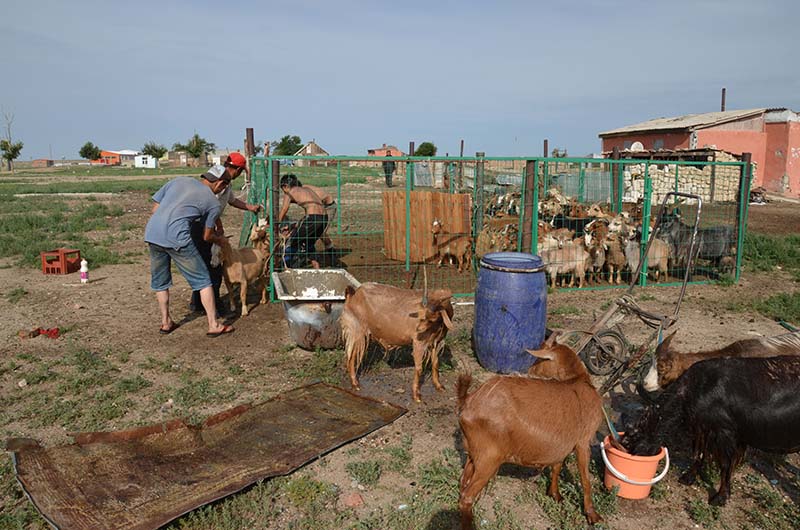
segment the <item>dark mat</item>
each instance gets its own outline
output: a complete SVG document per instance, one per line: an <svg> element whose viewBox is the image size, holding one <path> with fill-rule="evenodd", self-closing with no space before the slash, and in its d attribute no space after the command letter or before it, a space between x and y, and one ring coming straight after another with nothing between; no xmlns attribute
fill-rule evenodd
<svg viewBox="0 0 800 530"><path fill-rule="evenodd" d="M361 397L334 386L318 383L289 391L259 405L243 405L210 417L201 426L191 426L177 420L126 431L83 433L74 436L75 444L45 449L33 440L16 438L8 441L18 481L41 514L54 526L61 529L151 529L156 528L198 507L236 492L260 479L287 474L321 455L390 423L405 413L406 409L387 403Z"/></svg>

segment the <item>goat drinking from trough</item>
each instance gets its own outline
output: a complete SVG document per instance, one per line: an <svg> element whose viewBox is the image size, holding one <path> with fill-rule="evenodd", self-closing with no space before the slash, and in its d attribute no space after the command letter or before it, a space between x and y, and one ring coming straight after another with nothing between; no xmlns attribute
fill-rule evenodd
<svg viewBox="0 0 800 530"><path fill-rule="evenodd" d="M469 395L471 376L466 374L459 377L457 386L459 422L467 455L460 482L459 506L462 529L472 528L474 505L486 485L502 464L507 462L527 466L551 466L551 480L547 493L558 502L562 499L557 485L564 458L575 451L583 493L583 507L588 523L593 524L602 520L593 507L589 474L590 442L602 418L601 397L592 385L585 367L571 348L555 343L555 332L537 351L528 351L539 359L529 370L529 377L513 376L494 376Z"/></svg>
<svg viewBox="0 0 800 530"><path fill-rule="evenodd" d="M360 391L357 376L358 370L364 359L371 338L377 341L386 351L408 345L412 345L415 371L411 397L416 401L421 402L419 386L423 367L430 359L432 370L432 381L435 388L440 391L444 389L439 380L438 357L448 330L452 328L453 309L451 302L452 293L448 290L437 290L427 295L419 291L399 288L375 283L364 283L356 290L348 286L345 294L346 298L340 321L345 344L345 357L352 388Z"/></svg>
<svg viewBox="0 0 800 530"><path fill-rule="evenodd" d="M785 355L793 355L800 356L800 332L787 333L778 336L747 339L734 342L720 349L703 351L692 353L682 353L670 349L671 342L677 332L673 332L657 347L653 361L643 381L643 387L650 392L662 390L682 375L689 367L698 362L709 359L725 357L771 357Z"/></svg>
<svg viewBox="0 0 800 530"><path fill-rule="evenodd" d="M666 390L657 403L649 408L632 428L626 430L622 443L629 453L640 455L655 454L665 443L667 436L679 429L691 437L693 452L693 463L680 480L686 484L692 484L708 456L720 466L720 488L709 496L709 504L723 506L730 495L731 476L735 468L743 459L748 447L779 454L785 454L800 451L800 356L781 356L765 358L715 358L695 363L672 385Z"/></svg>
<svg viewBox="0 0 800 530"><path fill-rule="evenodd" d="M452 234L446 231L441 221L435 218L432 225L433 242L436 252L436 256L439 256L438 266L441 266L445 258L451 256L457 260L458 266L458 271L467 270L472 266L472 239L469 235L463 234Z"/></svg>

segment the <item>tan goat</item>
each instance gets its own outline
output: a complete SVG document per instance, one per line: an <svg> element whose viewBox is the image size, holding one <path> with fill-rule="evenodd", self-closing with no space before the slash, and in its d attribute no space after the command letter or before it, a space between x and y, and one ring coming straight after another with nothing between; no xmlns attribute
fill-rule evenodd
<svg viewBox="0 0 800 530"><path fill-rule="evenodd" d="M564 243L562 248L552 248L541 251L540 254L551 280L551 287L555 289L557 276L561 274L573 273L568 287L573 287L576 276L579 283L579 287L583 287L584 283L586 267L589 262L589 255L580 242L569 241Z"/></svg>
<svg viewBox="0 0 800 530"><path fill-rule="evenodd" d="M453 309L451 303L452 293L448 290L435 290L426 297L421 291L405 289L374 283L364 283L356 290L348 286L345 293L346 299L340 320L345 346L345 359L353 390L360 390L357 373L364 359L370 340L374 339L387 351L403 346L412 345L415 370L411 396L420 403L420 379L424 365L430 360L432 369L432 381L435 388L440 391L444 389L439 380L438 355L444 345L444 339L452 324Z"/></svg>
<svg viewBox="0 0 800 530"><path fill-rule="evenodd" d="M469 270L472 265L472 239L469 235L463 234L452 234L446 231L441 221L435 218L432 228L433 241L437 256L439 257L438 266L441 267L445 259L450 256L456 259L458 266L458 271Z"/></svg>
<svg viewBox="0 0 800 530"><path fill-rule="evenodd" d="M539 351L529 351L539 359L529 370L529 377L513 376L494 376L470 394L471 376L466 374L459 376L457 387L459 422L463 437L466 459L460 482L459 506L462 530L473 528L473 507L487 484L495 475L502 464L507 462L525 466L550 466L551 479L547 494L558 502L562 500L558 484L560 473L568 454L575 452L583 493L583 508L587 520L591 525L602 520L593 507L589 467L590 459L590 443L602 418L602 399L593 386L588 373L576 353L567 346L556 344L552 335Z"/></svg>
<svg viewBox="0 0 800 530"><path fill-rule="evenodd" d="M266 304L265 265L269 256L269 251L267 234L268 226L255 226L251 233L250 239L254 244L254 248L247 248L233 249L228 240L221 246L221 260L223 267L223 277L228 293L230 308L235 311L235 305L232 288L234 284L240 284L241 316L248 316L248 310L246 300L248 285L257 281L259 290L262 294L260 304Z"/></svg>

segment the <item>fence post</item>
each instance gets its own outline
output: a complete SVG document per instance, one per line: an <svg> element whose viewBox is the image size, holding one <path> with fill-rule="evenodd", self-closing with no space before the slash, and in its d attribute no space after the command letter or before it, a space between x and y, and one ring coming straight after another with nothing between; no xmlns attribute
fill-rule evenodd
<svg viewBox="0 0 800 530"><path fill-rule="evenodd" d="M640 244L640 260L641 264L640 285L643 287L647 285L647 277L648 267L646 251L647 244L649 237L650 222L652 195L652 181L649 175L649 170L650 164L648 160L645 166L644 181L645 185L642 220L642 234Z"/></svg>
<svg viewBox="0 0 800 530"><path fill-rule="evenodd" d="M579 162L579 177L578 196L578 200L581 204L584 202L585 188L585 165L583 162Z"/></svg>
<svg viewBox="0 0 800 530"><path fill-rule="evenodd" d="M483 228L484 200L484 178L485 160L484 162L485 152L476 152L476 158L475 187L476 207L477 217L475 227L476 225L476 234L480 234Z"/></svg>
<svg viewBox="0 0 800 530"><path fill-rule="evenodd" d="M619 187L620 175L620 163L611 163L611 176L612 180L611 185L612 189L611 206L613 213L620 213L621 209L619 205L620 185ZM611 159L618 161L620 157L619 147L614 147L612 151Z"/></svg>
<svg viewBox="0 0 800 530"><path fill-rule="evenodd" d="M534 209L537 205L534 203L535 185L535 172L536 160L527 160L525 165L524 198L522 228L522 246L521 251L531 253L532 247Z"/></svg>
<svg viewBox="0 0 800 530"><path fill-rule="evenodd" d="M407 163L407 170L406 175L407 181L410 181L410 188L408 185L407 188L408 189L414 190L414 166L413 162L409 161ZM415 148L415 142L411 141L409 144L409 156L414 156Z"/></svg>
<svg viewBox="0 0 800 530"><path fill-rule="evenodd" d="M270 243L270 248L275 250L279 231L279 227L277 222L279 211L279 202L280 165L279 160L275 159L270 160L269 171L265 193L269 206L270 218L270 232L271 236ZM274 264L275 253L271 252L269 258L270 277L268 282L270 294L270 300L275 302L275 289L271 279L271 275L274 270Z"/></svg>
<svg viewBox="0 0 800 530"><path fill-rule="evenodd" d="M337 234L341 234L341 219L342 209L341 192L342 188L341 165L341 160L337 160L337 205L336 209L337 213Z"/></svg>
<svg viewBox="0 0 800 530"><path fill-rule="evenodd" d="M458 174L458 191L463 190L463 168L464 146L464 141L465 140L461 139L460 144L460 148Z"/></svg>
<svg viewBox="0 0 800 530"><path fill-rule="evenodd" d="M743 165L741 169L739 187L740 189L737 212L737 247L736 258L735 281L738 283L741 273L741 265L743 253L744 239L746 228L748 212L750 183L752 171L752 154L748 152L742 154L742 159Z"/></svg>

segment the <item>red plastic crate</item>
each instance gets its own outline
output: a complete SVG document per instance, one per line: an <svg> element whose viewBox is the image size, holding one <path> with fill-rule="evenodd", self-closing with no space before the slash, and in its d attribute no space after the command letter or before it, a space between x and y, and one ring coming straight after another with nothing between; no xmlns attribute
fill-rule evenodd
<svg viewBox="0 0 800 530"><path fill-rule="evenodd" d="M79 271L81 259L80 251L76 249L59 248L54 250L41 252L42 270L43 274L68 274Z"/></svg>

